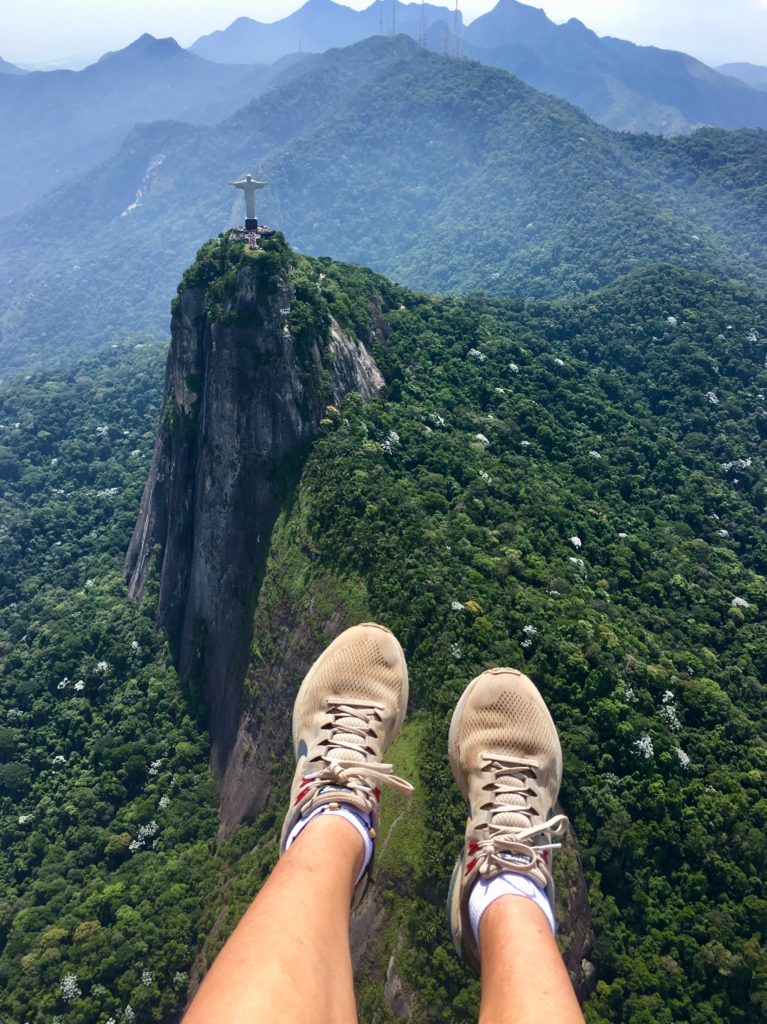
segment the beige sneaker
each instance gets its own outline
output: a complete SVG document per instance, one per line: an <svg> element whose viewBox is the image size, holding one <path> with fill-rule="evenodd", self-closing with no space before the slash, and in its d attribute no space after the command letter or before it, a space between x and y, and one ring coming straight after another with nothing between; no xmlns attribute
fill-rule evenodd
<svg viewBox="0 0 767 1024"><path fill-rule="evenodd" d="M410 784L392 774L392 765L382 763L382 757L401 731L408 699L408 674L403 652L392 632L379 625L367 623L347 629L331 643L312 666L302 683L296 698L293 717L293 742L297 765L291 789L290 806L283 825L280 850L284 854L289 834L300 817L323 805L342 804L370 815L372 840L378 833L381 786L387 785L408 794L413 791Z"/></svg>
<svg viewBox="0 0 767 1024"><path fill-rule="evenodd" d="M563 834L569 823L564 815L548 818L557 800L562 774L562 753L556 729L545 703L535 686L523 673L507 668L494 668L481 674L467 686L454 711L449 732L449 754L452 773L469 806L464 849L453 872L448 907L450 928L457 952L479 972L480 958L468 914L469 893L478 876L486 880L502 872L511 871L526 875L545 891L554 907L554 888L549 866L551 850L560 844L551 844L550 837Z"/></svg>

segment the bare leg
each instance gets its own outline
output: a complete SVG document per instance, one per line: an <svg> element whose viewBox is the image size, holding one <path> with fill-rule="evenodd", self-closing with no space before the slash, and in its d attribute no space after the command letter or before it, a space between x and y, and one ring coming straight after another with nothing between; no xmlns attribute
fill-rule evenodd
<svg viewBox="0 0 767 1024"><path fill-rule="evenodd" d="M563 1024L583 1024L584 1019L553 935L542 911L530 899L510 895L498 898L489 906L481 918L480 929L482 995L479 1024L536 1024L548 1020Z"/></svg>
<svg viewBox="0 0 767 1024"><path fill-rule="evenodd" d="M319 1021L347 1024L357 1023L348 932L351 896L363 859L363 841L352 825L337 815L322 814L309 823L280 861L214 962L184 1019L183 1024L252 1024L263 1021L278 1021L282 1024L314 1024Z"/></svg>

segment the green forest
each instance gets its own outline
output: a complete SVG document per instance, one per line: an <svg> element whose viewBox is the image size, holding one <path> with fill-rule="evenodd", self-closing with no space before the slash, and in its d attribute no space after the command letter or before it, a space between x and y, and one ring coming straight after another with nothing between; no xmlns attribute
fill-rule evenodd
<svg viewBox="0 0 767 1024"><path fill-rule="evenodd" d="M577 837L594 918L596 985L584 1008L589 1024L748 1024L767 1020L765 728L764 683L767 667L767 464L767 303L751 287L664 263L638 269L583 297L542 301L420 295L355 266L291 255L299 312L326 326L331 316L362 340L376 326L374 354L388 386L367 406L356 395L327 410L295 491L276 524L255 616L248 695L257 712L259 668L279 657L287 621L326 641L329 607L346 623L369 617L388 624L404 644L411 675L411 715L392 759L419 787L408 810L386 809L379 887L388 922L361 971L361 1020L395 1021L384 1003L382 965L392 956L416 1021L456 1024L476 1018L478 988L451 952L443 918L449 874L461 840L464 811L446 764L449 715L467 680L492 663L522 667L542 689L560 730L566 760L561 802ZM218 843L216 787L207 769L207 739L154 621L155 587L139 606L128 602L120 571L149 466L160 401L165 345L135 337L68 370L39 373L0 389L0 471L3 479L0 560L0 836L4 893L0 899L0 1017L39 1024L170 1022L273 864L291 766L274 757L274 797L263 817Z"/></svg>
<svg viewBox="0 0 767 1024"><path fill-rule="evenodd" d="M128 601L119 571L151 456L166 347L147 338L123 344L63 374L33 376L0 392L0 451L2 538L0 553L2 692L0 707L0 872L0 1018L10 1021L166 1021L182 1000L196 951L210 924L207 898L216 880L217 863L210 856L217 823L216 791L207 769L207 739L188 712L164 642L155 629L152 603L138 608Z"/></svg>

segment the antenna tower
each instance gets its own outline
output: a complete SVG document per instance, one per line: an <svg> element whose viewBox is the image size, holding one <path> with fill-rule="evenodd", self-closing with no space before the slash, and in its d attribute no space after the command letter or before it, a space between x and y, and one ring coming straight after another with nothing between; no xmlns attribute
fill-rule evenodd
<svg viewBox="0 0 767 1024"><path fill-rule="evenodd" d="M379 35L383 36L384 32L383 31L384 5L384 0L379 0Z"/></svg>
<svg viewBox="0 0 767 1024"><path fill-rule="evenodd" d="M421 0L420 22L419 33L419 45L426 50L427 47L427 28L426 21L425 0Z"/></svg>
<svg viewBox="0 0 767 1024"><path fill-rule="evenodd" d="M458 0L455 0L454 23L455 49L455 56L460 59L461 53L461 41L459 13L458 4Z"/></svg>
<svg viewBox="0 0 767 1024"><path fill-rule="evenodd" d="M396 6L397 0L392 0L392 36L396 36Z"/></svg>

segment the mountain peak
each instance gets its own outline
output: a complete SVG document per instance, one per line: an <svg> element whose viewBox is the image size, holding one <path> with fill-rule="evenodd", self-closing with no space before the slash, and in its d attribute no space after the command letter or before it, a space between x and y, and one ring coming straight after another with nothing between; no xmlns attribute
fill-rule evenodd
<svg viewBox="0 0 767 1024"><path fill-rule="evenodd" d="M550 20L542 9L518 2L518 0L499 0L494 8L471 23L467 31L466 39L474 44L491 48L503 43L502 35L510 33L525 33L525 39L539 38L557 27Z"/></svg>
<svg viewBox="0 0 767 1024"><path fill-rule="evenodd" d="M117 51L111 51L103 55L97 63L131 60L138 58L162 58L166 59L170 56L188 53L171 37L159 39L148 33L144 33L126 47Z"/></svg>
<svg viewBox="0 0 767 1024"><path fill-rule="evenodd" d="M531 24L536 23L543 24L551 22L543 9L524 3L519 0L498 0L496 6L489 11L487 16L502 14L506 16L511 15L518 19L522 19Z"/></svg>

